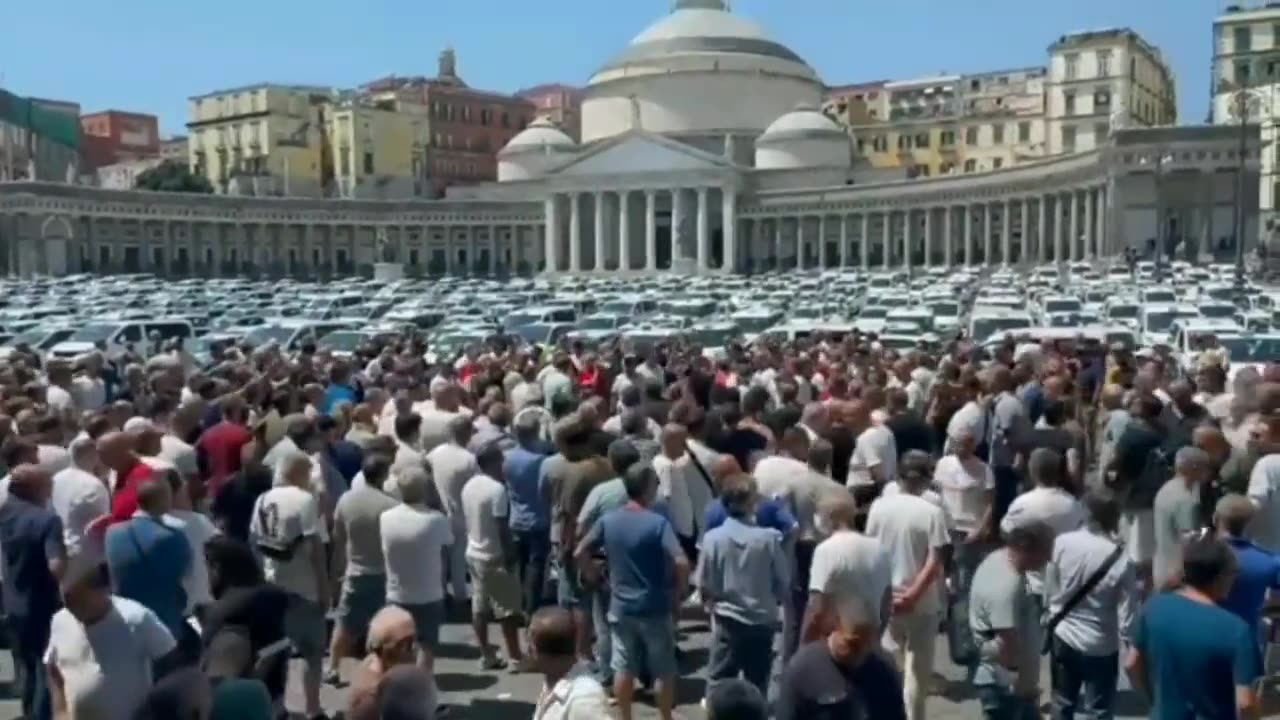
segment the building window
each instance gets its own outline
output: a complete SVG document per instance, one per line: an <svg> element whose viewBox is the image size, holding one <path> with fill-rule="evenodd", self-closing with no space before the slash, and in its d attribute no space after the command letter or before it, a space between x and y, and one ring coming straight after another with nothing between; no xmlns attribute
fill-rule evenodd
<svg viewBox="0 0 1280 720"><path fill-rule="evenodd" d="M471 106L464 106L462 110L462 118L463 122L470 122L472 113L471 112Z"/></svg>
<svg viewBox="0 0 1280 720"><path fill-rule="evenodd" d="M915 136L915 147L920 148L926 148L930 147L930 137L928 133L920 133Z"/></svg>
<svg viewBox="0 0 1280 720"><path fill-rule="evenodd" d="M966 159L964 165L964 173L970 173L975 172L977 168L977 161L974 159Z"/></svg>
<svg viewBox="0 0 1280 720"><path fill-rule="evenodd" d="M873 141L873 150L877 152L886 152L888 148L888 141L886 135L876 135Z"/></svg>
<svg viewBox="0 0 1280 720"><path fill-rule="evenodd" d="M940 133L940 145L943 147L951 147L955 145L955 141L956 139L954 131L947 130Z"/></svg>
<svg viewBox="0 0 1280 720"><path fill-rule="evenodd" d="M900 150L909 149L910 145L910 136L905 134L899 134L897 137L897 148Z"/></svg>
<svg viewBox="0 0 1280 720"><path fill-rule="evenodd" d="M1234 36L1234 52L1238 53L1252 50L1252 37L1251 26L1236 27L1233 32Z"/></svg>
<svg viewBox="0 0 1280 720"><path fill-rule="evenodd" d="M507 112L503 112L501 115L501 126L504 128L509 128L510 124L510 114Z"/></svg>
<svg viewBox="0 0 1280 720"><path fill-rule="evenodd" d="M856 150L859 154L863 154L865 151L865 142L861 139L856 139Z"/></svg>
<svg viewBox="0 0 1280 720"><path fill-rule="evenodd" d="M1096 123L1094 129L1094 139L1095 145L1100 145L1107 139L1110 133L1110 126L1106 123Z"/></svg>
<svg viewBox="0 0 1280 720"><path fill-rule="evenodd" d="M993 144L998 145L1004 144L1004 125L1000 124L994 124L992 127Z"/></svg>
<svg viewBox="0 0 1280 720"><path fill-rule="evenodd" d="M1112 54L1111 50L1100 50L1096 52L1097 72L1097 76L1104 78L1109 77L1112 72Z"/></svg>
<svg viewBox="0 0 1280 720"><path fill-rule="evenodd" d="M999 157L995 157L992 161L992 168L997 170L1003 168L1003 158Z"/></svg>
<svg viewBox="0 0 1280 720"><path fill-rule="evenodd" d="M1074 152L1076 145L1076 128L1071 126L1061 127L1061 133L1062 147L1064 152Z"/></svg>
<svg viewBox="0 0 1280 720"><path fill-rule="evenodd" d="M363 172L367 175L374 174L374 157L373 153L369 151L365 151L363 157L363 165L364 167Z"/></svg>
<svg viewBox="0 0 1280 720"><path fill-rule="evenodd" d="M1064 109L1064 116L1072 116L1076 114L1076 94L1072 91L1068 91L1063 93Z"/></svg>
<svg viewBox="0 0 1280 720"><path fill-rule="evenodd" d="M1248 61L1240 61L1236 63L1236 83L1241 86L1244 86L1248 84L1250 75L1250 65Z"/></svg>
<svg viewBox="0 0 1280 720"><path fill-rule="evenodd" d="M978 145L979 133L979 128L976 126L966 128L965 135L965 141L966 145L974 146Z"/></svg>
<svg viewBox="0 0 1280 720"><path fill-rule="evenodd" d="M1031 140L1031 123L1027 121L1022 121L1018 123L1018 143L1029 143Z"/></svg>
<svg viewBox="0 0 1280 720"><path fill-rule="evenodd" d="M1064 78L1067 80L1073 80L1077 78L1078 70L1079 58L1077 54L1072 53L1064 56Z"/></svg>

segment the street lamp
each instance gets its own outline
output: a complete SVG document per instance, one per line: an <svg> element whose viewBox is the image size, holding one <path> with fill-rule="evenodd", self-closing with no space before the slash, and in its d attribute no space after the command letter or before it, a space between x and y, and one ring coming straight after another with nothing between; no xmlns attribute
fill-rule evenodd
<svg viewBox="0 0 1280 720"><path fill-rule="evenodd" d="M1244 235L1245 229L1245 203L1246 159L1249 121L1251 115L1256 109L1261 120L1261 111L1264 104L1264 97L1262 93L1253 89L1243 88L1234 93L1231 111L1238 120L1239 136L1237 177L1235 191L1235 207L1233 217L1234 236L1236 244L1235 273L1237 286L1242 285L1245 273Z"/></svg>

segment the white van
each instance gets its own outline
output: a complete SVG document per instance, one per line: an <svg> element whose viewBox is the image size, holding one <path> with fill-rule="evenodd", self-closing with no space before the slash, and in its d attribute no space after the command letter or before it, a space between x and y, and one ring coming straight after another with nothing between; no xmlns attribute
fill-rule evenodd
<svg viewBox="0 0 1280 720"><path fill-rule="evenodd" d="M177 338L187 340L196 336L191 322L184 318L166 318L150 320L119 320L99 319L80 327L65 340L54 345L49 353L54 357L74 358L92 351L98 343L104 343L107 354L112 355L124 352L127 346L132 346L134 352L145 358L157 353L171 340Z"/></svg>

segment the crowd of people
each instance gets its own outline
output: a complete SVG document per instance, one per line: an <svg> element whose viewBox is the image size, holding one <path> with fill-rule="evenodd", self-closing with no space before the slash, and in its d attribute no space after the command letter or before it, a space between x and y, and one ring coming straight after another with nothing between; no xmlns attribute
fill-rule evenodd
<svg viewBox="0 0 1280 720"><path fill-rule="evenodd" d="M536 720L630 719L644 697L670 720L682 673L704 672L703 708L715 720L926 719L934 676L944 661L961 667L985 718L1031 719L1048 700L1053 718L1112 718L1122 667L1157 719L1258 717L1270 590L1280 585L1280 514L1280 367L1234 369L1209 347L1189 373L1167 356L1067 341L1036 343L1013 337L991 350L958 339L940 352L896 352L858 334L732 348L717 360L685 345L601 350L490 345L431 363L420 340L388 341L340 359L318 348L230 347L200 368L178 346L144 360L93 352L70 362L16 351L0 368L0 546L5 624L26 718L121 719L324 717L322 686L348 686L344 711L351 720L431 718L445 714L433 673L443 624L470 620L480 671L541 674L544 690L530 701ZM704 668L690 668L680 623L695 618L710 625L710 653ZM285 709L291 681L303 706ZM1039 687L1047 653L1052 687Z"/></svg>

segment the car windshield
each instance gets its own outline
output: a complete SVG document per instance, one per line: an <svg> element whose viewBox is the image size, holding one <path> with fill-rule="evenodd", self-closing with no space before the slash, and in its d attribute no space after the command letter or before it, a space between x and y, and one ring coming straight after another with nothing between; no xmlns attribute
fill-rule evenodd
<svg viewBox="0 0 1280 720"><path fill-rule="evenodd" d="M935 302L930 305L932 312L935 316L948 317L954 317L959 315L959 304L952 302Z"/></svg>
<svg viewBox="0 0 1280 720"><path fill-rule="evenodd" d="M1026 318L1014 316L1003 317L998 316L976 318L972 320L972 337L981 339L989 337L997 332L1029 327L1030 325Z"/></svg>
<svg viewBox="0 0 1280 720"><path fill-rule="evenodd" d="M40 328L32 328L14 336L7 344L15 346L24 343L30 346L35 347L51 333L48 329Z"/></svg>
<svg viewBox="0 0 1280 720"><path fill-rule="evenodd" d="M482 342L486 336L481 333L449 333L439 337L433 344L448 347L457 347L468 344Z"/></svg>
<svg viewBox="0 0 1280 720"><path fill-rule="evenodd" d="M1137 318L1139 309L1138 305L1130 304L1111 305L1107 311L1107 317L1111 319L1130 319Z"/></svg>
<svg viewBox="0 0 1280 720"><path fill-rule="evenodd" d="M738 334L736 328L730 328L716 329L706 328L691 331L691 339L695 342L704 347L724 347Z"/></svg>
<svg viewBox="0 0 1280 720"><path fill-rule="evenodd" d="M865 307L859 312L859 318L876 319L881 319L886 317L888 312L888 308L877 306L872 306L868 307Z"/></svg>
<svg viewBox="0 0 1280 720"><path fill-rule="evenodd" d="M538 322L542 317L543 313L521 312L508 314L503 320L503 327L505 330L512 331L522 326Z"/></svg>
<svg viewBox="0 0 1280 720"><path fill-rule="evenodd" d="M69 340L77 342L95 343L109 339L114 332L121 327L117 324L92 324L82 327L72 334Z"/></svg>
<svg viewBox="0 0 1280 720"><path fill-rule="evenodd" d="M1146 313L1145 318L1144 330L1148 332L1163 332L1168 330L1172 324L1178 317L1177 313L1173 311L1157 311Z"/></svg>
<svg viewBox="0 0 1280 720"><path fill-rule="evenodd" d="M1054 327L1070 327L1081 324L1081 316L1077 313L1057 313L1049 316L1049 326Z"/></svg>
<svg viewBox="0 0 1280 720"><path fill-rule="evenodd" d="M1171 303L1176 302L1176 293L1166 290L1150 290L1145 293L1145 301L1149 303Z"/></svg>
<svg viewBox="0 0 1280 720"><path fill-rule="evenodd" d="M1082 306L1078 300L1072 299L1052 299L1045 302L1045 311L1049 313L1070 312L1074 312L1080 310Z"/></svg>
<svg viewBox="0 0 1280 720"><path fill-rule="evenodd" d="M733 321L746 332L760 333L776 324L776 316L733 316Z"/></svg>
<svg viewBox="0 0 1280 720"><path fill-rule="evenodd" d="M615 329L618 325L618 319L614 317L589 317L584 319L578 324L578 328L582 330L610 330Z"/></svg>
<svg viewBox="0 0 1280 720"><path fill-rule="evenodd" d="M1280 338L1268 338L1224 337L1219 339L1220 344L1228 349L1232 362L1241 362L1264 363L1280 360Z"/></svg>
<svg viewBox="0 0 1280 720"><path fill-rule="evenodd" d="M547 342L550 338L552 327L548 325L539 323L523 325L515 329L515 333L531 344L542 344Z"/></svg>
<svg viewBox="0 0 1280 720"><path fill-rule="evenodd" d="M1217 319L1234 317L1236 310L1234 305L1204 305L1199 308L1199 314L1204 317Z"/></svg>
<svg viewBox="0 0 1280 720"><path fill-rule="evenodd" d="M600 309L602 312L623 315L629 314L634 310L635 303L631 301L614 300L603 304Z"/></svg>
<svg viewBox="0 0 1280 720"><path fill-rule="evenodd" d="M245 336L245 340L251 347L259 347L272 342L279 344L287 343L294 334L295 328L276 326L258 326L251 331Z"/></svg>

